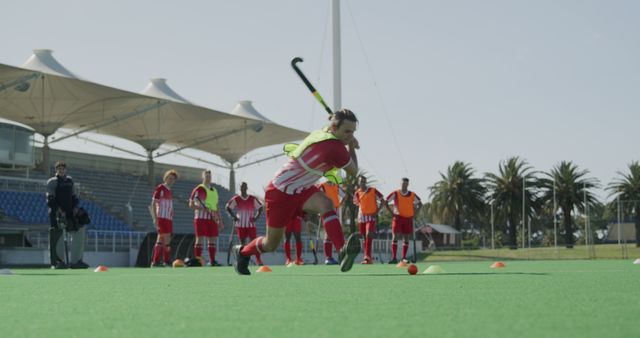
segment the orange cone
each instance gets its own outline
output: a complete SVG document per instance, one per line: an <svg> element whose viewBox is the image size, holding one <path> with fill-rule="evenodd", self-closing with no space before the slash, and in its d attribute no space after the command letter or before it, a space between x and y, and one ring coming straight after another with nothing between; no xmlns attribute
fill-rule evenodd
<svg viewBox="0 0 640 338"><path fill-rule="evenodd" d="M108 271L108 267L101 265L100 265L93 271L96 272L104 272Z"/></svg>
<svg viewBox="0 0 640 338"><path fill-rule="evenodd" d="M404 268L408 267L408 264L403 260L402 260L395 266L399 268Z"/></svg>
<svg viewBox="0 0 640 338"><path fill-rule="evenodd" d="M260 267L255 271L259 273L262 272L272 272L272 268L271 270L268 266L264 265Z"/></svg>
<svg viewBox="0 0 640 338"><path fill-rule="evenodd" d="M507 266L502 262L498 261L494 263L489 267L493 269L498 268L504 268Z"/></svg>

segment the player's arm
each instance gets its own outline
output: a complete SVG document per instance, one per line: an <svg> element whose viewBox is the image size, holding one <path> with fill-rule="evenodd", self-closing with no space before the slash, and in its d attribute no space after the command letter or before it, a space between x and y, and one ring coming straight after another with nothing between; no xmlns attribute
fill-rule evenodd
<svg viewBox="0 0 640 338"><path fill-rule="evenodd" d="M55 178L51 178L47 183L47 195L46 193L47 201L47 206L52 210L57 210L56 193L55 195L57 184L57 179Z"/></svg>
<svg viewBox="0 0 640 338"><path fill-rule="evenodd" d="M254 217L254 222L258 220L262 213L264 208L263 208L262 204L261 204L258 209Z"/></svg>
<svg viewBox="0 0 640 338"><path fill-rule="evenodd" d="M235 197L232 198L232 199L228 201L225 207L226 211L230 218L232 218L234 222L237 222L238 221L238 217L237 216L233 210L236 204L235 203Z"/></svg>
<svg viewBox="0 0 640 338"><path fill-rule="evenodd" d="M416 195L415 194L415 198L417 203L414 204L414 217L417 217L423 205L420 198Z"/></svg>
<svg viewBox="0 0 640 338"><path fill-rule="evenodd" d="M376 193L377 207L377 211L376 215L380 213L382 210L383 209L383 205L386 204L385 201L384 197L376 188Z"/></svg>
<svg viewBox="0 0 640 338"><path fill-rule="evenodd" d="M154 198L153 198L151 203L148 208L151 215L153 221L156 226L157 224L157 210L158 200Z"/></svg>
<svg viewBox="0 0 640 338"><path fill-rule="evenodd" d="M350 160L348 164L344 167L343 168L347 173L353 176L357 176L358 170L358 162L356 152L357 146L358 148L358 143L356 139L354 138L352 142L348 145L349 154L350 156Z"/></svg>
<svg viewBox="0 0 640 338"><path fill-rule="evenodd" d="M393 211L390 207L389 204L390 200L394 197L394 193L391 193L386 199L384 203L385 208L388 210L389 214L393 216L394 215Z"/></svg>

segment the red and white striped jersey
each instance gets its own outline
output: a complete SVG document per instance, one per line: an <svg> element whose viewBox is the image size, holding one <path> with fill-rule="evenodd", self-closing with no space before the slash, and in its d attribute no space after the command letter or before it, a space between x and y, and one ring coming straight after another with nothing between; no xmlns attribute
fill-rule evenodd
<svg viewBox="0 0 640 338"><path fill-rule="evenodd" d="M152 198L152 202L156 210L156 214L157 218L172 220L173 214L173 208L172 191L164 184L159 184L156 188L153 194Z"/></svg>
<svg viewBox="0 0 640 338"><path fill-rule="evenodd" d="M241 228L246 228L255 227L255 224L253 220L257 211L262 207L262 203L255 197L249 194L245 199L240 195L234 195L228 202L225 207L234 210L235 209L236 217L237 215L239 221L235 222L235 226Z"/></svg>
<svg viewBox="0 0 640 338"><path fill-rule="evenodd" d="M311 145L296 159L292 158L277 172L271 182L275 188L288 194L295 194L311 187L321 178L323 173L335 167L342 168L346 166L350 163L351 159L350 155L344 144L338 140L326 140Z"/></svg>
<svg viewBox="0 0 640 338"><path fill-rule="evenodd" d="M202 187L198 186L192 191L190 196L190 200L192 200L195 205L202 207L202 204L196 199L196 195L200 201L204 202L206 199L206 191ZM198 219L211 220L213 219L213 212L208 209L203 208L201 209L194 209L194 219Z"/></svg>

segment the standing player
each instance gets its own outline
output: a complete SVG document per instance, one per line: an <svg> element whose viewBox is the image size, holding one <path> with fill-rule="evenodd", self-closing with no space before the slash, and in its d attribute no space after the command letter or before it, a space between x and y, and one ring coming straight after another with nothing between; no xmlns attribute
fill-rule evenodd
<svg viewBox="0 0 640 338"><path fill-rule="evenodd" d="M286 259L285 265L290 266L291 264L300 265L304 265L304 261L302 259L302 242L301 237L302 223L305 219L299 215L289 222L286 227L285 236L284 248ZM291 239L292 233L296 241L296 259L294 262L291 258Z"/></svg>
<svg viewBox="0 0 640 338"><path fill-rule="evenodd" d="M342 202L340 184L342 180L338 175L325 175L326 181L321 184L319 188L322 191L330 198L333 204L336 213L339 219L341 219L340 207ZM323 247L324 247L325 263L327 265L337 265L338 263L332 256L332 250L333 244L325 232ZM336 251L339 251L340 248L336 247Z"/></svg>
<svg viewBox="0 0 640 338"><path fill-rule="evenodd" d="M360 249L360 243L357 237L352 234L348 239L346 244L339 219L329 198L313 184L327 172L336 168L342 168L352 175L357 175L357 160L356 151L358 143L354 136L358 121L354 113L344 108L331 115L329 127L311 133L301 144L295 147L285 147L290 159L275 175L266 189L265 198L267 225L266 237L259 237L245 246L239 245L234 247L235 262L234 267L238 274L249 275L248 265L250 256L264 252L272 252L277 248L284 235L287 223L304 212L311 214L320 214L325 231L336 247L340 248L339 257L342 272L349 271Z"/></svg>
<svg viewBox="0 0 640 338"><path fill-rule="evenodd" d="M263 209L262 203L254 196L247 193L248 186L246 182L242 182L240 187L241 195L235 195L226 203L226 211L234 221L234 223L240 243L244 245L247 239L252 240L257 237L257 231L255 222L259 219ZM259 265L263 265L260 254L256 254L256 263Z"/></svg>
<svg viewBox="0 0 640 338"><path fill-rule="evenodd" d="M393 192L387 196L385 206L393 216L392 223L392 259L388 264L394 264L398 263L397 258L397 239L399 235L403 239L402 256L402 260L406 261L406 256L409 245L409 241L413 232L413 218L419 211L422 206L421 200L415 193L408 190L409 178L402 178L402 182L401 189ZM387 203L393 203L394 207L392 211Z"/></svg>
<svg viewBox="0 0 640 338"><path fill-rule="evenodd" d="M194 222L195 232L194 257L202 257L203 244L206 237L207 242L207 247L210 259L210 266L220 266L215 259L216 251L216 242L219 230L223 225L218 208L219 200L218 192L211 183L211 170L204 170L202 174L203 182L194 188L190 196L189 203L189 207L194 210Z"/></svg>
<svg viewBox="0 0 640 338"><path fill-rule="evenodd" d="M358 207L358 222L360 234L363 236L365 244L364 247L364 259L361 264L373 264L373 258L371 253L372 247L372 240L376 233L376 226L378 214L385 202L385 200L383 196L376 188L367 186L367 179L364 175L360 175L358 181L359 187L354 194L353 199L354 204Z"/></svg>
<svg viewBox="0 0 640 338"><path fill-rule="evenodd" d="M173 229L172 219L173 215L173 202L171 189L173 185L178 178L178 172L172 169L165 172L163 179L163 183L158 185L154 191L152 198L151 211L152 217L155 223L158 234L156 242L153 251L151 267L161 267L163 264L159 261L163 258L165 266L171 266L171 260L170 258L171 254L170 242Z"/></svg>
<svg viewBox="0 0 640 338"><path fill-rule="evenodd" d="M79 200L75 192L74 183L71 177L66 174L66 163L58 160L55 164L56 175L48 180L46 184L47 190L46 195L50 221L49 238L51 268L62 269L68 268L77 269L87 269L89 265L82 261L84 250L86 231L85 227L79 224L77 217ZM70 262L64 261L67 255L65 246L64 231L68 233L71 238L71 255Z"/></svg>

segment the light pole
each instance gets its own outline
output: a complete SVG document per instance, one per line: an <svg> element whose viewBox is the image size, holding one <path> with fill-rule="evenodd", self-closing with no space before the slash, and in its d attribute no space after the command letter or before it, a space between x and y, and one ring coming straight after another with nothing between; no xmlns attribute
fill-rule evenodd
<svg viewBox="0 0 640 338"><path fill-rule="evenodd" d="M554 175L553 184L553 205L554 203L553 210L553 215L554 235L554 246L557 251L557 211L556 190L556 182L555 177Z"/></svg>
<svg viewBox="0 0 640 338"><path fill-rule="evenodd" d="M494 203L492 203L491 206L491 240L492 250L496 249L495 248L494 235Z"/></svg>
<svg viewBox="0 0 640 338"><path fill-rule="evenodd" d="M617 201L617 219L618 237L618 245L621 245L621 210L620 197L618 194Z"/></svg>
<svg viewBox="0 0 640 338"><path fill-rule="evenodd" d="M525 225L526 221L525 214L525 188L526 190L525 183L525 176L523 175L523 182L522 189L523 187L522 196L522 247L524 250L525 246Z"/></svg>

